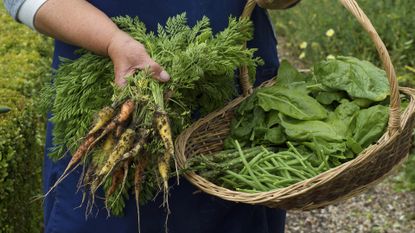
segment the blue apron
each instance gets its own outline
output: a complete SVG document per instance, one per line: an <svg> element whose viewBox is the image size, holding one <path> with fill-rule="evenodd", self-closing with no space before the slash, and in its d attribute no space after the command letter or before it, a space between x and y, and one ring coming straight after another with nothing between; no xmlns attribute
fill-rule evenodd
<svg viewBox="0 0 415 233"><path fill-rule="evenodd" d="M169 200L171 213L168 220L168 229L170 233L284 233L285 212L281 210L271 209L265 207L229 202L200 192L183 178L178 185L174 185L171 190ZM85 204L80 207L82 196L82 192L76 192L76 186L81 172L80 168L66 178L46 199L44 205L44 220L46 233L133 233L137 232L137 217L134 197L130 197L126 204L124 217L108 217L102 201L98 200L95 210L99 211L96 215L85 218ZM111 17L124 15L137 16L145 23L149 31L156 31L157 23L163 24L167 18L187 11L188 22L191 26L204 15L210 18L213 29L218 32L226 27L229 15L240 16L246 1L240 0L159 0L148 1L132 0L92 0L91 3ZM256 85L276 75L279 64L276 48L276 41L273 30L266 12L260 8L256 8L252 16L255 26L254 40L248 43L248 46L258 48L257 56L262 57L265 62L264 66L258 68ZM140 207L141 214L141 233L163 233L166 214L162 204L162 194L153 201ZM48 121L44 170L44 191L48 190L62 173L69 160L69 156L56 162L52 162L47 155L48 149L52 147L52 124ZM77 48L56 40L53 63L53 68L59 68L59 57L76 59L74 52Z"/></svg>

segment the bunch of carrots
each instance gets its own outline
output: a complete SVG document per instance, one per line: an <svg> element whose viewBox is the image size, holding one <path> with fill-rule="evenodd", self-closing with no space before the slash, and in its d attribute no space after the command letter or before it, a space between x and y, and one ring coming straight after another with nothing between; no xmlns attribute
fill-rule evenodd
<svg viewBox="0 0 415 233"><path fill-rule="evenodd" d="M119 106L116 104L102 108L97 114L97 118L91 129L84 138L82 142L72 157L61 177L56 183L54 187L60 183L70 172L78 167L83 161L84 165L88 159L88 153L98 147L99 159L91 157L90 165L84 173L79 185L88 188L92 202L88 203L89 207L93 206L95 194L108 178L111 180L111 185L106 191L106 197L113 195L120 186L124 186L126 182L130 168L134 166L134 190L137 206L139 203L141 188L145 169L148 164L149 154L145 150L146 144L152 137L159 137L163 143L165 149L164 153L158 160L157 168L163 183L164 192L168 193L168 182L170 166L170 161L174 155L173 139L168 116L166 112L158 111L154 112L153 119L154 131L141 127L134 114L137 107L135 101L131 99L127 99Z"/></svg>

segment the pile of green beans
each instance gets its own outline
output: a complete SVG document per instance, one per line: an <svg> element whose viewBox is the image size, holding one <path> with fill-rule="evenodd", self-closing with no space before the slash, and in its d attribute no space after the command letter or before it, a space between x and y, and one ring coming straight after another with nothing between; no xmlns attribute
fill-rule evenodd
<svg viewBox="0 0 415 233"><path fill-rule="evenodd" d="M275 148L267 148L260 146L246 149L242 149L238 142L235 140L236 149L222 151L216 154L196 156L188 161L189 168L203 177L221 186L238 191L247 192L263 192L285 187L313 177L329 169L326 161L320 161L320 166L314 166L310 159L316 159L314 153L306 154L301 154L292 144L288 142L288 150L274 152Z"/></svg>

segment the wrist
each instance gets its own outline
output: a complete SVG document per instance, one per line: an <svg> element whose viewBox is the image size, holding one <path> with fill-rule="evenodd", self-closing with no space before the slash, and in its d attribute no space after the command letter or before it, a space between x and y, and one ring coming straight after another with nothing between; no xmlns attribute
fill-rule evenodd
<svg viewBox="0 0 415 233"><path fill-rule="evenodd" d="M125 45L129 43L135 42L135 40L130 36L128 34L117 28L112 32L109 40L106 47L106 55L110 57L112 59L118 55L120 48L124 43Z"/></svg>

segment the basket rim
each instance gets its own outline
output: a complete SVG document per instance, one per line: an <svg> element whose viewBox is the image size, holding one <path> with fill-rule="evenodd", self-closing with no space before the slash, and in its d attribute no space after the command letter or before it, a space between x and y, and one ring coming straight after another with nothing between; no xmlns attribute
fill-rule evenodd
<svg viewBox="0 0 415 233"><path fill-rule="evenodd" d="M366 148L353 159L336 167L332 168L309 179L301 181L286 187L263 192L249 193L232 190L217 185L194 172L185 172L184 175L190 182L205 192L228 200L253 204L265 203L271 201L275 201L277 195L284 198L284 199L306 193L311 189L317 188L326 182L335 179L344 171L350 167L355 166L369 159L371 154L385 146L391 143L404 132L402 129L405 129L409 119L415 112L415 89L401 86L400 91L410 98L410 102L402 113L401 124L401 129L390 136L389 127L379 140L375 143ZM199 120L189 127L178 136L176 140L176 149L178 165L180 169L186 168L186 164L187 158L185 154L185 150L187 142L192 133L204 123L215 117L223 114L237 105L248 97L238 97L232 101L224 108L210 114ZM291 190L302 186L307 187L302 190L289 194ZM365 187L357 187L349 191L351 194L354 190L367 189L370 184ZM223 192L233 197L222 196ZM372 182L373 183L380 181L382 177ZM202 184L208 184L209 188L204 187ZM399 163L393 167L399 166ZM401 162L406 159L404 157ZM326 177L323 179L319 178Z"/></svg>

